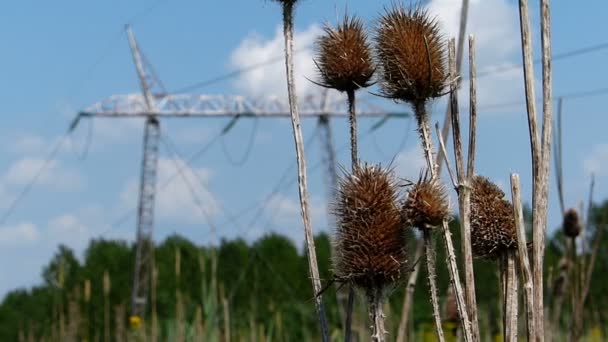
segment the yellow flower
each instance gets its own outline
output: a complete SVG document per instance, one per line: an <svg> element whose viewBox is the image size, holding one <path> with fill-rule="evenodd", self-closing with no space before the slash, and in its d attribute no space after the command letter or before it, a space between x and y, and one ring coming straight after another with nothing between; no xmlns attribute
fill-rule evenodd
<svg viewBox="0 0 608 342"><path fill-rule="evenodd" d="M136 315L134 316L130 316L129 321L130 325L132 329L137 330L141 327L142 323L142 318Z"/></svg>

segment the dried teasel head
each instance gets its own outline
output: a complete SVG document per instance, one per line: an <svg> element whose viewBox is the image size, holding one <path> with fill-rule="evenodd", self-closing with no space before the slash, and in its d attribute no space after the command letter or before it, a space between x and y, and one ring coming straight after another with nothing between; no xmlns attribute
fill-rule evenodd
<svg viewBox="0 0 608 342"><path fill-rule="evenodd" d="M504 192L497 186L485 177L479 176L475 176L472 181L471 202L471 239L473 256L482 258L495 259L508 249L512 249L517 248L517 238L512 205L505 198Z"/></svg>
<svg viewBox="0 0 608 342"><path fill-rule="evenodd" d="M363 23L359 18L346 15L343 22L335 28L325 26L325 34L318 39L316 43L317 51L317 63L322 81L322 85L328 88L332 88L342 92L353 91L359 88L370 86L375 67L373 63L372 54Z"/></svg>
<svg viewBox="0 0 608 342"><path fill-rule="evenodd" d="M402 214L406 223L414 227L421 229L427 229L441 225L444 219L449 216L449 205L447 195L445 188L440 182L421 175L417 183L410 188L407 198L404 202L402 208Z"/></svg>
<svg viewBox="0 0 608 342"><path fill-rule="evenodd" d="M436 20L429 15L427 11L418 6L407 9L400 5L395 5L391 8L385 10L379 21L374 39L376 43L376 57L381 79L380 83L382 94L386 97L407 102L416 106L424 103L430 99L440 96L445 87L447 76L445 50L445 43Z"/></svg>
<svg viewBox="0 0 608 342"><path fill-rule="evenodd" d="M563 224L564 234L571 238L576 238L580 234L582 230L582 226L580 220L577 210L573 208L566 210L564 215Z"/></svg>
<svg viewBox="0 0 608 342"><path fill-rule="evenodd" d="M342 177L339 184L337 199L334 209L337 220L336 235L334 240L333 267L337 280L349 282L365 290L383 290L406 277L407 269L406 231L404 231L398 203L399 189L391 170L385 169L378 165L363 164L354 168L353 172Z"/></svg>

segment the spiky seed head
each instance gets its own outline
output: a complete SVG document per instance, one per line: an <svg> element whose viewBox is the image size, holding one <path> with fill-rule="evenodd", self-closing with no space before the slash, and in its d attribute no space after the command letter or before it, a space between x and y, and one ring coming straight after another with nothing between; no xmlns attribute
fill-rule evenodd
<svg viewBox="0 0 608 342"><path fill-rule="evenodd" d="M582 226L580 220L577 210L572 208L566 211L564 215L563 224L564 234L571 238L576 238L580 234L582 230Z"/></svg>
<svg viewBox="0 0 608 342"><path fill-rule="evenodd" d="M429 15L427 11L418 6L411 7L407 9L400 5L395 5L391 8L385 10L379 21L374 39L376 43L376 58L380 73L380 83L382 94L387 97L416 105L423 104L430 99L440 96L444 88L447 76L444 40L440 32L437 21Z"/></svg>
<svg viewBox="0 0 608 342"><path fill-rule="evenodd" d="M471 239L473 255L480 258L497 259L505 250L510 249L517 248L517 238L512 205L505 198L504 192L487 178L480 176L475 176L472 181L471 202Z"/></svg>
<svg viewBox="0 0 608 342"><path fill-rule="evenodd" d="M347 281L365 290L382 290L405 278L407 271L406 231L402 227L402 222L398 204L399 189L392 172L378 165L363 164L354 168L352 173L344 175L340 181L334 211L337 218L337 226L334 242L333 265L335 274L338 280Z"/></svg>
<svg viewBox="0 0 608 342"><path fill-rule="evenodd" d="M410 188L407 198L402 207L402 213L404 220L410 225L422 229L427 229L438 226L449 216L449 205L447 195L445 188L439 181L421 176L417 183Z"/></svg>
<svg viewBox="0 0 608 342"><path fill-rule="evenodd" d="M336 27L335 29L329 26L325 26L325 34L318 39L316 43L317 53L317 66L318 66L323 85L329 88L333 88L342 92L355 90L361 87L367 87L371 85L370 81L374 71L371 48L367 40L367 35L364 29L363 22L357 17L349 17L346 15L343 22Z"/></svg>

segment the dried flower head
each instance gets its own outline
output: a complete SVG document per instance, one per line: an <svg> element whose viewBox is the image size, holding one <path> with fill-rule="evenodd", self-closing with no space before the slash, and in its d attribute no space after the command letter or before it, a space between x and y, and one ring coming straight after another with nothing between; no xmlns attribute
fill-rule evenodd
<svg viewBox="0 0 608 342"><path fill-rule="evenodd" d="M375 37L377 63L381 72L381 89L384 96L414 104L422 104L432 98L440 96L444 88L447 74L446 70L444 40L440 33L437 21L429 15L427 11L418 6L407 9L400 5L396 5L386 11L380 18Z"/></svg>
<svg viewBox="0 0 608 342"><path fill-rule="evenodd" d="M471 202L471 240L473 253L475 257L495 259L503 252L508 249L516 248L517 238L512 205L505 198L505 194L501 189L486 178L481 176L475 176L472 183Z"/></svg>
<svg viewBox="0 0 608 342"><path fill-rule="evenodd" d="M580 220L577 210L573 208L566 210L564 215L563 224L564 234L569 237L576 238L580 234L582 230L582 226Z"/></svg>
<svg viewBox="0 0 608 342"><path fill-rule="evenodd" d="M398 205L398 187L391 171L378 166L365 165L356 166L351 174L345 174L339 184L337 202L334 208L338 223L334 242L333 265L335 274L338 280L347 281L361 288L368 290L381 290L402 279L407 273L406 233L403 227Z"/></svg>
<svg viewBox="0 0 608 342"><path fill-rule="evenodd" d="M420 229L425 229L439 226L449 214L449 205L447 195L445 188L439 181L430 179L430 178L421 176L417 183L413 185L409 191L408 196L403 205L402 210L402 214L406 222L411 225Z"/></svg>
<svg viewBox="0 0 608 342"><path fill-rule="evenodd" d="M333 88L339 91L352 91L362 87L367 87L371 85L370 81L374 71L374 67L370 45L369 45L362 21L356 17L349 18L347 14L343 22L335 29L328 26L325 27L325 34L318 39L316 43L317 51L317 65L319 69L322 80L322 85L329 88Z"/></svg>

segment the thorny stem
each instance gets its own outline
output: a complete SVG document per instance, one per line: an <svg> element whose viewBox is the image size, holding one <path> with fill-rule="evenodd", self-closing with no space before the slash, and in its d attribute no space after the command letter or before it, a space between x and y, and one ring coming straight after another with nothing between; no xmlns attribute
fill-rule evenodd
<svg viewBox="0 0 608 342"><path fill-rule="evenodd" d="M384 315L382 306L383 302L383 298L382 290L378 288L374 288L370 290L368 294L370 318L372 322L372 331L371 342L384 342L385 340L386 331L384 325Z"/></svg>
<svg viewBox="0 0 608 342"><path fill-rule="evenodd" d="M463 291L460 280L452 238L447 219L444 219L442 226L442 232L446 250L446 258L450 279L455 295L463 332L463 337L465 342L469 342L473 341L470 323L464 299ZM417 103L414 107L415 114L418 122L419 134L420 132L422 146L424 150L427 163L432 179L436 179L437 175L432 152L433 150L427 121L428 116L423 103Z"/></svg>
<svg viewBox="0 0 608 342"><path fill-rule="evenodd" d="M298 109L293 68L293 20L294 2L283 2L283 17L285 45L285 58L288 94L294 139L296 150L296 156L298 167L298 179L300 203L305 235L305 242L309 266L309 272L311 277L316 309L320 326L322 341L329 342L329 333L322 297L320 293L321 286L313 235L309 214L306 166L302 134Z"/></svg>
<svg viewBox="0 0 608 342"><path fill-rule="evenodd" d="M429 228L422 228L425 248L425 256L430 293L431 304L433 311L433 315L437 336L439 342L445 341L439 309L438 298L438 291L436 281L436 269L435 265L436 261L436 256L434 246L434 242Z"/></svg>
<svg viewBox="0 0 608 342"><path fill-rule="evenodd" d="M347 93L348 99L349 117L350 131L351 153L351 165L353 169L357 166L358 162L357 132L356 106L355 99L355 90L348 90Z"/></svg>
<svg viewBox="0 0 608 342"><path fill-rule="evenodd" d="M436 178L436 168L433 162L433 150L432 141L430 137L428 121L428 117L426 111L424 102L419 102L415 104L414 109L421 141L427 163L427 167L433 180Z"/></svg>

